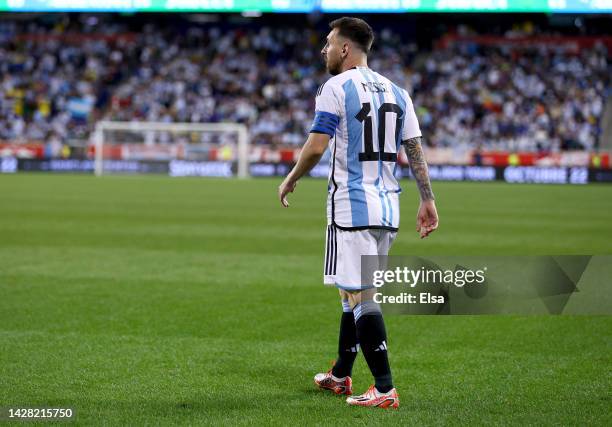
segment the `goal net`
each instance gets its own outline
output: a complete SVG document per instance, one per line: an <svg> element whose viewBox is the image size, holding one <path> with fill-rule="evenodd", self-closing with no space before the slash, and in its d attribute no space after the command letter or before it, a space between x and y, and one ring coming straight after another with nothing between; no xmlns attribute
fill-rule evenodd
<svg viewBox="0 0 612 427"><path fill-rule="evenodd" d="M233 123L184 123L99 121L96 125L93 135L93 143L94 171L97 176L113 173L166 173L172 176L236 176L242 178L249 177L249 152L248 133L245 125Z"/></svg>

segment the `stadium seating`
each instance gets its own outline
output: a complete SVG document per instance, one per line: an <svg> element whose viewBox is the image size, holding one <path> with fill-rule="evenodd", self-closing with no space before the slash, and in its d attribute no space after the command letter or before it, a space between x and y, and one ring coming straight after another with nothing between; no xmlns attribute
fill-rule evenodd
<svg viewBox="0 0 612 427"><path fill-rule="evenodd" d="M86 21L64 27L4 21L0 27L0 141L45 142L47 156L60 156L62 144L77 140L87 140L95 122L101 118L119 120L215 122L224 121L248 123L254 145L294 147L302 143L312 123L315 89L327 78L319 57L322 33L309 29L259 27L255 29L209 27L195 27L179 32L144 25L136 30L119 25L99 29ZM605 45L594 42L577 50L559 48L559 37L521 49L505 43L510 37L454 39L437 44L433 50L420 52L417 45L403 41L398 34L384 29L370 64L411 91L427 144L439 147L541 152L565 150L596 150L601 139L601 125L612 68Z"/></svg>

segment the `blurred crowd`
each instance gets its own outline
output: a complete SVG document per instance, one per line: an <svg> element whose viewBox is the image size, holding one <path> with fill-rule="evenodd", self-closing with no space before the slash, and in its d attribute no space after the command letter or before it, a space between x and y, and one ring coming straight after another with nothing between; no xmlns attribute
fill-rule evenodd
<svg viewBox="0 0 612 427"><path fill-rule="evenodd" d="M131 32L120 26L100 25L93 18L77 27L47 27L32 23L24 27L8 21L0 22L0 140L45 141L52 147L73 140L86 140L99 119L181 122L239 122L248 124L252 143L279 146L297 146L303 142L311 126L316 90L327 78L319 53L325 34L306 28L259 27L255 29L206 26L164 30L150 24ZM461 146L536 151L567 149L591 149L596 146L611 73L607 52L600 46L583 51L579 56L548 50L513 51L502 48L484 48L468 43L421 53L415 44L405 42L391 30L379 31L375 51L368 65L407 89L412 95L426 143L435 146ZM74 40L66 35L79 35Z"/></svg>
<svg viewBox="0 0 612 427"><path fill-rule="evenodd" d="M505 48L484 48L468 42L451 48L432 52L418 71L412 76L414 103L417 108L422 130L432 144L438 146L476 146L492 149L519 151L556 151L560 149L595 149L601 132L600 122L603 112L612 69L608 63L606 49L600 46L584 50L577 56L548 49L531 49L518 52Z"/></svg>

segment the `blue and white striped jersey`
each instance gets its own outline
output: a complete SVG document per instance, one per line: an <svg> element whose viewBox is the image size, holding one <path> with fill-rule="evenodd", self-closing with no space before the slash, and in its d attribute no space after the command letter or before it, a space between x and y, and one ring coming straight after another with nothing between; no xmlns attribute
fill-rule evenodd
<svg viewBox="0 0 612 427"><path fill-rule="evenodd" d="M315 117L311 132L330 134L329 148L331 152L327 210L328 224L333 224L342 229L382 228L396 230L399 226L399 194L401 190L395 176L401 141L420 136L421 134L412 101L406 90L399 87L383 76L366 67L357 67L330 78L319 90L316 98Z"/></svg>

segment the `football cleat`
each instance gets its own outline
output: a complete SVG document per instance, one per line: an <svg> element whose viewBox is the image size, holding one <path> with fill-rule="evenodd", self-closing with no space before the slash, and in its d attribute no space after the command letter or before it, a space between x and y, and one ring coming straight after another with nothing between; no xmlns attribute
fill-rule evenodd
<svg viewBox="0 0 612 427"><path fill-rule="evenodd" d="M337 378L332 375L332 371L331 369L326 373L319 373L315 375L314 380L315 384L321 389L331 390L336 394L341 395L345 395L350 396L352 393L352 382L351 377L347 376L343 378Z"/></svg>
<svg viewBox="0 0 612 427"><path fill-rule="evenodd" d="M367 406L385 408L399 408L399 397L395 387L386 393L382 393L377 390L373 384L364 394L347 398L347 404L358 406Z"/></svg>

